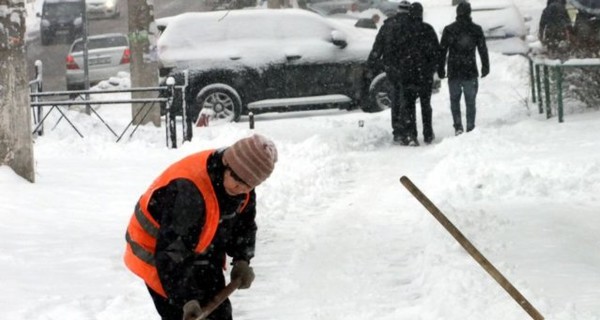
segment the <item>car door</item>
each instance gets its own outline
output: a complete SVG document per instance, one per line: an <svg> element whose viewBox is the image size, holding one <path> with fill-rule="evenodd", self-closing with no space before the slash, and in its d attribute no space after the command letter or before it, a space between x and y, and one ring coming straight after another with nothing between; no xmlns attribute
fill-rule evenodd
<svg viewBox="0 0 600 320"><path fill-rule="evenodd" d="M296 97L339 94L344 94L348 92L351 70L351 64L356 63L345 54L343 46L334 44L332 40L332 32L339 32L319 16L310 14L297 14L286 18L282 27L283 35L283 51L286 58L285 70L286 88L289 97Z"/></svg>
<svg viewBox="0 0 600 320"><path fill-rule="evenodd" d="M259 100L281 98L286 96L285 75L285 60L282 53L278 48L279 36L276 19L270 16L277 12L269 14L258 12L253 14L247 13L230 17L224 20L227 24L227 49L224 53L229 56L231 65L235 68L243 68L250 77L243 86L250 89L246 91L246 102L248 103Z"/></svg>

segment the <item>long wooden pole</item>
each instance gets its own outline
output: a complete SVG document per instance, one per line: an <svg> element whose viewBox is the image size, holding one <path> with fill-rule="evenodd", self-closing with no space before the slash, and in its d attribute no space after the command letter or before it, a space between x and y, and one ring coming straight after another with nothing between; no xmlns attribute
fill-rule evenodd
<svg viewBox="0 0 600 320"><path fill-rule="evenodd" d="M527 300L480 252L471 243L447 218L406 176L401 176L400 182L438 221L483 268L498 284L503 287L515 301L535 320L543 320L544 318Z"/></svg>

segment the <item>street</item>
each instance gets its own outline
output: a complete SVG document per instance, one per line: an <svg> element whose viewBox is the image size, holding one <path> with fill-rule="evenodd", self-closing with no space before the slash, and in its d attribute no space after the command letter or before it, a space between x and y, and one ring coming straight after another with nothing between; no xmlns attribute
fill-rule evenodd
<svg viewBox="0 0 600 320"><path fill-rule="evenodd" d="M42 47L39 37L27 46L27 53L28 65L30 78L32 78L34 73L34 61L41 60L43 64L43 79L44 91L59 91L66 90L65 73L65 60L71 43L67 43L67 37L57 37L55 41L50 45ZM89 35L93 35L114 32L126 34L128 31L128 15L127 0L119 1L120 11L120 16L113 19L89 19ZM169 16L188 11L205 11L206 7L203 1L197 1L172 0L168 1L155 1L155 17L158 18Z"/></svg>

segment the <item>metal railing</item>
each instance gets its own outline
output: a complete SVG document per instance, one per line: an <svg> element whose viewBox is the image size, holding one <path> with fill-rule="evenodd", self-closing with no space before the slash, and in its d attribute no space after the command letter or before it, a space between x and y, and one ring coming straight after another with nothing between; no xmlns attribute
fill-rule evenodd
<svg viewBox="0 0 600 320"><path fill-rule="evenodd" d="M532 98L533 103L538 103L538 110L541 115L544 111L544 102L545 104L546 118L552 118L552 105L551 84L550 79L554 74L554 79L556 95L558 122L560 123L564 122L564 109L563 84L564 80L563 73L564 69L573 68L583 68L587 67L596 68L600 68L600 59L572 59L564 61L539 57L533 57L529 56L530 82Z"/></svg>
<svg viewBox="0 0 600 320"><path fill-rule="evenodd" d="M43 92L42 64L39 60L35 62L36 72L36 78L30 82L30 106L35 109L34 114L34 127L33 134L43 135L44 122L55 109L61 115L54 126L55 128L64 118L78 135L83 138L83 134L68 117L61 107L69 107L75 105L86 105L88 110L101 121L116 138L116 142L119 142L140 116L143 116L136 124L129 136L130 139L150 113L155 104L164 104L164 109L166 145L171 148L177 148L177 116L172 110L174 92L179 89L184 97L187 82L180 86L176 86L173 78L167 79L166 86L107 90L79 90ZM141 108L133 115L131 120L119 135L96 111L93 106L98 105L110 105L121 104L130 105L135 104L142 104ZM97 94L122 93L132 93L134 92L157 92L157 98L131 99L95 100L82 98ZM185 100L182 100L182 132L183 142L191 140L190 130L186 127L190 125L185 118ZM51 107L44 115L44 107ZM80 97L76 100L69 98L74 96ZM53 100L47 98L51 97L63 99Z"/></svg>

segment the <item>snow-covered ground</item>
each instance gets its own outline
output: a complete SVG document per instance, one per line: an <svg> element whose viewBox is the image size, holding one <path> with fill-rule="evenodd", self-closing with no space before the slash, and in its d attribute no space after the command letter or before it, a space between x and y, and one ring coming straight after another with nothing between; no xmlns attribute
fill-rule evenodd
<svg viewBox="0 0 600 320"><path fill-rule="evenodd" d="M446 83L433 99L435 143L415 148L392 145L388 112L371 114L333 110L256 116L256 131L274 139L281 155L273 176L257 189L259 229L256 258L252 261L257 277L251 289L232 294L236 320L389 320L484 319L497 320L528 319L527 314L511 299L399 183L400 176L407 175L548 320L600 320L600 255L600 209L600 113L567 103L564 124L544 117L528 99L528 64L524 58L491 54L491 74L479 83L477 130L457 137L453 134ZM164 128L141 127L130 140L119 142L98 119L72 110L67 115L86 137L82 140L64 119L52 130L59 114L51 113L44 136L35 139L36 181L33 185L19 178L7 167L0 167L0 275L0 319L57 320L134 320L159 319L142 282L126 270L122 262L125 229L137 198L163 168L182 157L202 149L225 146L252 133L245 118L241 122L195 129L193 141L175 149L166 149ZM103 106L97 111L120 134L130 119L128 106ZM542 0L524 1L532 7Z"/></svg>

